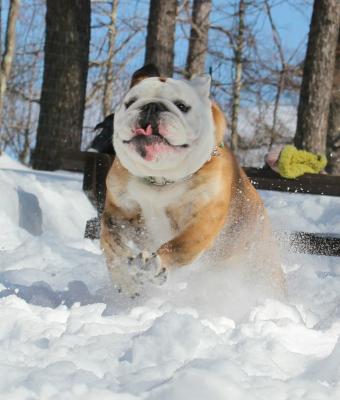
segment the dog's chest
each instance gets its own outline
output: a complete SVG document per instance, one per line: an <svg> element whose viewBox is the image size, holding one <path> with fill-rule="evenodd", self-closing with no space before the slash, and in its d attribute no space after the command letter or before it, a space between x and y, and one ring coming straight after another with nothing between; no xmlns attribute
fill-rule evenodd
<svg viewBox="0 0 340 400"><path fill-rule="evenodd" d="M179 203L185 191L185 185L180 184L164 186L158 186L150 184L146 184L136 179L129 182L128 187L128 195L134 199L139 204L146 227L148 233L156 249L162 244L172 239L175 235L175 234L168 211L169 207Z"/></svg>

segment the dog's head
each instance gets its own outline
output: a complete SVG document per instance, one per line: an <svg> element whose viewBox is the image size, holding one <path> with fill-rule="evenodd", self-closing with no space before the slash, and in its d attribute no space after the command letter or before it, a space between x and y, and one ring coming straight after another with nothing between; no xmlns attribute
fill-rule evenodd
<svg viewBox="0 0 340 400"><path fill-rule="evenodd" d="M152 176L175 180L183 178L197 171L209 159L216 144L214 119L211 102L209 97L210 85L210 77L199 77L189 81L154 76L150 77L150 65L134 74L132 86L124 98L122 103L115 112L114 129L114 146L118 157L123 166L128 169L131 174L141 177ZM151 75L155 75L155 70L151 69Z"/></svg>

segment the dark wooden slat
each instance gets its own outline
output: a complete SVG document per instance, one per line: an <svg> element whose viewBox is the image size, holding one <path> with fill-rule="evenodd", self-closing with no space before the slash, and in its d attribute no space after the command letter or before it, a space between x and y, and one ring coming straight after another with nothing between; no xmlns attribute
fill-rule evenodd
<svg viewBox="0 0 340 400"><path fill-rule="evenodd" d="M340 257L340 235L327 233L325 234L320 233L298 232L275 232L275 237L277 238L278 242L283 244L283 247L289 246L289 250L292 252L297 253L327 256L331 256Z"/></svg>
<svg viewBox="0 0 340 400"><path fill-rule="evenodd" d="M275 172L269 169L245 168L244 169L247 175L255 187L256 188L262 190L269 190L285 192L311 194L315 194L333 196L340 196L340 176L336 176L316 174L306 174L295 179L285 179Z"/></svg>
<svg viewBox="0 0 340 400"><path fill-rule="evenodd" d="M68 171L75 172L83 172L86 158L88 154L92 154L90 153L92 152L71 151L67 151L62 158L61 163L61 169Z"/></svg>
<svg viewBox="0 0 340 400"><path fill-rule="evenodd" d="M84 236L85 238L93 240L101 238L100 237L100 218L98 217L94 218L93 218L87 221L86 224Z"/></svg>
<svg viewBox="0 0 340 400"><path fill-rule="evenodd" d="M106 191L106 177L111 166L113 161L113 157L107 154L100 153L96 153L88 152L86 155L84 171L83 186L83 190L86 194L91 202L97 210L99 214L101 214L104 206Z"/></svg>

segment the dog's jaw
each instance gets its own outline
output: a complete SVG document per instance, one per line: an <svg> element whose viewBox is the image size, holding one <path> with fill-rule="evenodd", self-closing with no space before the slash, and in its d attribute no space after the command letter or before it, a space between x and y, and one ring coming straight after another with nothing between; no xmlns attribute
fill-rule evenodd
<svg viewBox="0 0 340 400"><path fill-rule="evenodd" d="M214 142L210 143L207 141L199 145L193 144L188 152L184 151L181 149L176 156L176 163L170 161L172 160L154 162L152 158L149 162L148 157L142 158L135 151L131 157L131 149L129 149L120 141L115 141L114 144L117 155L122 165L133 175L137 177L158 177L173 181L181 180L198 171L211 157L215 144ZM154 167L156 163L157 168ZM175 149L172 153L177 150Z"/></svg>
<svg viewBox="0 0 340 400"><path fill-rule="evenodd" d="M155 161L162 157L166 157L172 152L177 152L188 147L189 145L185 143L180 145L172 144L167 138L171 138L171 134L162 123L156 123L153 127L150 123L144 129L138 126L131 130L133 135L130 140L123 140L123 144L129 145L130 152L137 152L141 157L150 162Z"/></svg>

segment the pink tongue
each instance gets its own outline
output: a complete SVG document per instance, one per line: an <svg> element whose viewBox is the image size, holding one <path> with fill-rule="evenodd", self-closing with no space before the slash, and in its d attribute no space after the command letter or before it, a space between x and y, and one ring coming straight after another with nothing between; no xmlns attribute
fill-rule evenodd
<svg viewBox="0 0 340 400"><path fill-rule="evenodd" d="M150 124L149 124L146 129L147 130L145 130L141 128L137 128L135 132L136 135L143 135L148 136L152 135L152 128Z"/></svg>

